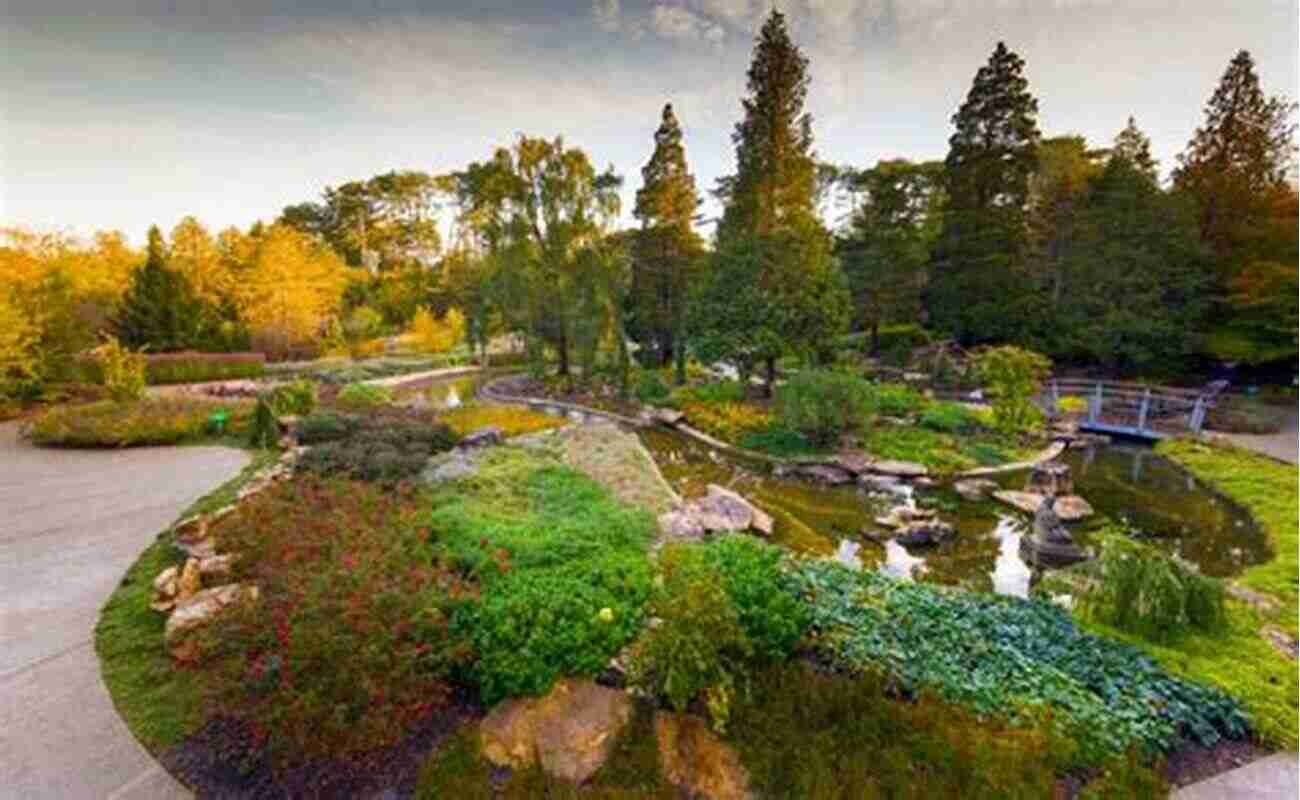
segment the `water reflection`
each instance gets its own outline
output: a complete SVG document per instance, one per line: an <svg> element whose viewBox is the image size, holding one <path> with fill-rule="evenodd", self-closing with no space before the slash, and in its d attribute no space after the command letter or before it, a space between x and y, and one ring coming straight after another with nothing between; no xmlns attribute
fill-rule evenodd
<svg viewBox="0 0 1300 800"><path fill-rule="evenodd" d="M880 568L883 573L898 578L913 580L927 573L928 569L924 558L914 556L904 547L891 539L886 539L883 544L885 555L885 559Z"/></svg>
<svg viewBox="0 0 1300 800"><path fill-rule="evenodd" d="M862 565L862 561L858 554L861 548L860 544L851 540L846 539L841 541L833 557L838 562L847 566L856 571L861 569Z"/></svg>
<svg viewBox="0 0 1300 800"><path fill-rule="evenodd" d="M993 570L989 573L995 593L1024 597L1028 596L1032 570L1020 556L1020 546L1023 536L1027 535L1025 527L1019 520L1009 516L1002 516L989 536L998 541L999 547Z"/></svg>

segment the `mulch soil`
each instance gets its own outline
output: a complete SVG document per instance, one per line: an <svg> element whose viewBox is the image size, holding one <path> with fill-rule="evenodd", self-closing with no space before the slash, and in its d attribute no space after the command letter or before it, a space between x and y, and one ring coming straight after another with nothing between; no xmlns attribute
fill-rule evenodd
<svg viewBox="0 0 1300 800"><path fill-rule="evenodd" d="M435 711L419 722L408 736L397 744L356 755L348 759L314 759L295 763L274 765L269 755L248 724L232 717L215 717L182 742L159 755L162 765L200 798L252 800L287 800L291 798L378 798L396 800L414 797L419 771L426 758L441 741L464 724L482 716L483 710L472 693L461 692L447 705Z"/></svg>

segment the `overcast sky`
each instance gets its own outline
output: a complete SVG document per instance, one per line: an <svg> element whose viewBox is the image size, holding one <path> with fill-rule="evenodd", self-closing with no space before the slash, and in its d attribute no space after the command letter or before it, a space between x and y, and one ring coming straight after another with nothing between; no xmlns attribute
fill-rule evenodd
<svg viewBox="0 0 1300 800"><path fill-rule="evenodd" d="M688 157L702 190L734 166L730 142L754 34L772 0L475 0L463 4L430 0L169 0L0 0L0 222L85 234L99 228L120 228L138 243L151 222L168 229L183 215L194 214L212 229L273 218L284 205L316 198L325 186L394 169L445 171L485 157L516 134L563 135L627 177L625 206L630 207L664 102L672 100L685 130ZM999 38L1024 58L1045 134L1080 133L1099 146L1109 142L1131 113L1150 136L1165 170L1192 133L1217 80L1238 48L1252 51L1266 91L1297 97L1297 3L1293 0L778 0L812 65L811 113L821 159L864 166L886 157L942 158L952 115Z"/></svg>

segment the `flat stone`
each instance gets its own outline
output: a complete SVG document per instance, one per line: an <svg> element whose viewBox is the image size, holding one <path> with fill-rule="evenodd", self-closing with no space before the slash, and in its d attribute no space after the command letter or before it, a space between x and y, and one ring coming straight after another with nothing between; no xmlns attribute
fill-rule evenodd
<svg viewBox="0 0 1300 800"><path fill-rule="evenodd" d="M663 408L656 408L652 413L652 418L656 421L670 427L674 427L685 419L685 415L681 412L675 409Z"/></svg>
<svg viewBox="0 0 1300 800"><path fill-rule="evenodd" d="M840 467L856 475L862 475L870 472L874 459L867 453L857 450L845 450L835 455L835 463Z"/></svg>
<svg viewBox="0 0 1300 800"><path fill-rule="evenodd" d="M875 475L867 474L858 477L858 484L863 487L869 490L896 492L904 485L903 479L897 477L884 475Z"/></svg>
<svg viewBox="0 0 1300 800"><path fill-rule="evenodd" d="M195 558L188 558L182 568L177 582L176 599L178 603L182 603L197 594L202 588L202 577L199 567L199 561Z"/></svg>
<svg viewBox="0 0 1300 800"><path fill-rule="evenodd" d="M233 571L234 554L221 554L198 559L198 566L200 574L205 579L209 578L222 577L229 575Z"/></svg>
<svg viewBox="0 0 1300 800"><path fill-rule="evenodd" d="M704 720L696 716L658 711L655 715L655 731L664 777L692 797L707 798L711 800L748 800L752 795L749 775L735 750L711 731Z"/></svg>
<svg viewBox="0 0 1300 800"><path fill-rule="evenodd" d="M1084 499L1076 495L1057 498L1055 508L1057 516L1062 522L1072 522L1081 520L1093 514L1093 509ZM1035 514L1044 499L1042 495L1027 492L1011 491L996 491L992 496L997 500L1029 514Z"/></svg>
<svg viewBox="0 0 1300 800"><path fill-rule="evenodd" d="M954 490L964 499L970 501L978 501L999 490L999 486L996 482L986 479L973 478L957 481L953 486Z"/></svg>
<svg viewBox="0 0 1300 800"><path fill-rule="evenodd" d="M753 519L754 508L747 500L735 492L731 490L716 484L708 484L706 497L701 504L706 511L724 517L728 522L727 530L744 530L751 526Z"/></svg>
<svg viewBox="0 0 1300 800"><path fill-rule="evenodd" d="M255 602L259 596L257 586L238 584L230 584L223 586L201 590L189 598L179 602L166 622L165 631L165 639L169 647L175 654L186 634L207 624L223 610L238 602Z"/></svg>
<svg viewBox="0 0 1300 800"><path fill-rule="evenodd" d="M705 532L704 527L696 517L687 510L677 509L662 514L657 518L658 526L661 535L668 538L689 539L697 539L703 536Z"/></svg>
<svg viewBox="0 0 1300 800"><path fill-rule="evenodd" d="M910 462L891 460L879 460L872 462L870 469L874 473L903 478L915 478L927 476L929 472L928 468L920 464Z"/></svg>
<svg viewBox="0 0 1300 800"><path fill-rule="evenodd" d="M608 756L617 736L632 715L631 699L626 693L598 685L589 680L567 679L560 682L543 698L517 698L505 701L492 710L479 724L480 742L484 757L498 766L518 768L538 763L549 775L580 784L597 771Z"/></svg>

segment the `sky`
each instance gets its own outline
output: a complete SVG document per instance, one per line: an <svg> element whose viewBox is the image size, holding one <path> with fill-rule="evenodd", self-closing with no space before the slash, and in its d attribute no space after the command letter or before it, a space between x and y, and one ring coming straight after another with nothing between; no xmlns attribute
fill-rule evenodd
<svg viewBox="0 0 1300 800"><path fill-rule="evenodd" d="M665 102L672 102L684 129L687 156L701 190L735 167L730 135L738 118L753 38L773 0L477 0L461 3L426 0L0 0L0 223L86 235L98 229L120 229L138 244L151 223L168 230L186 214L214 229L273 219L285 205L317 199L324 187L396 169L445 172L485 158L519 134L563 137L624 175L626 217ZM810 110L821 160L866 167L882 158L943 158L953 114L999 39L1023 57L1045 135L1079 133L1097 145L1107 145L1132 113L1167 171L1202 119L1204 104L1236 50L1251 50L1266 92L1297 98L1297 13L1296 0L776 0L811 64Z"/></svg>

